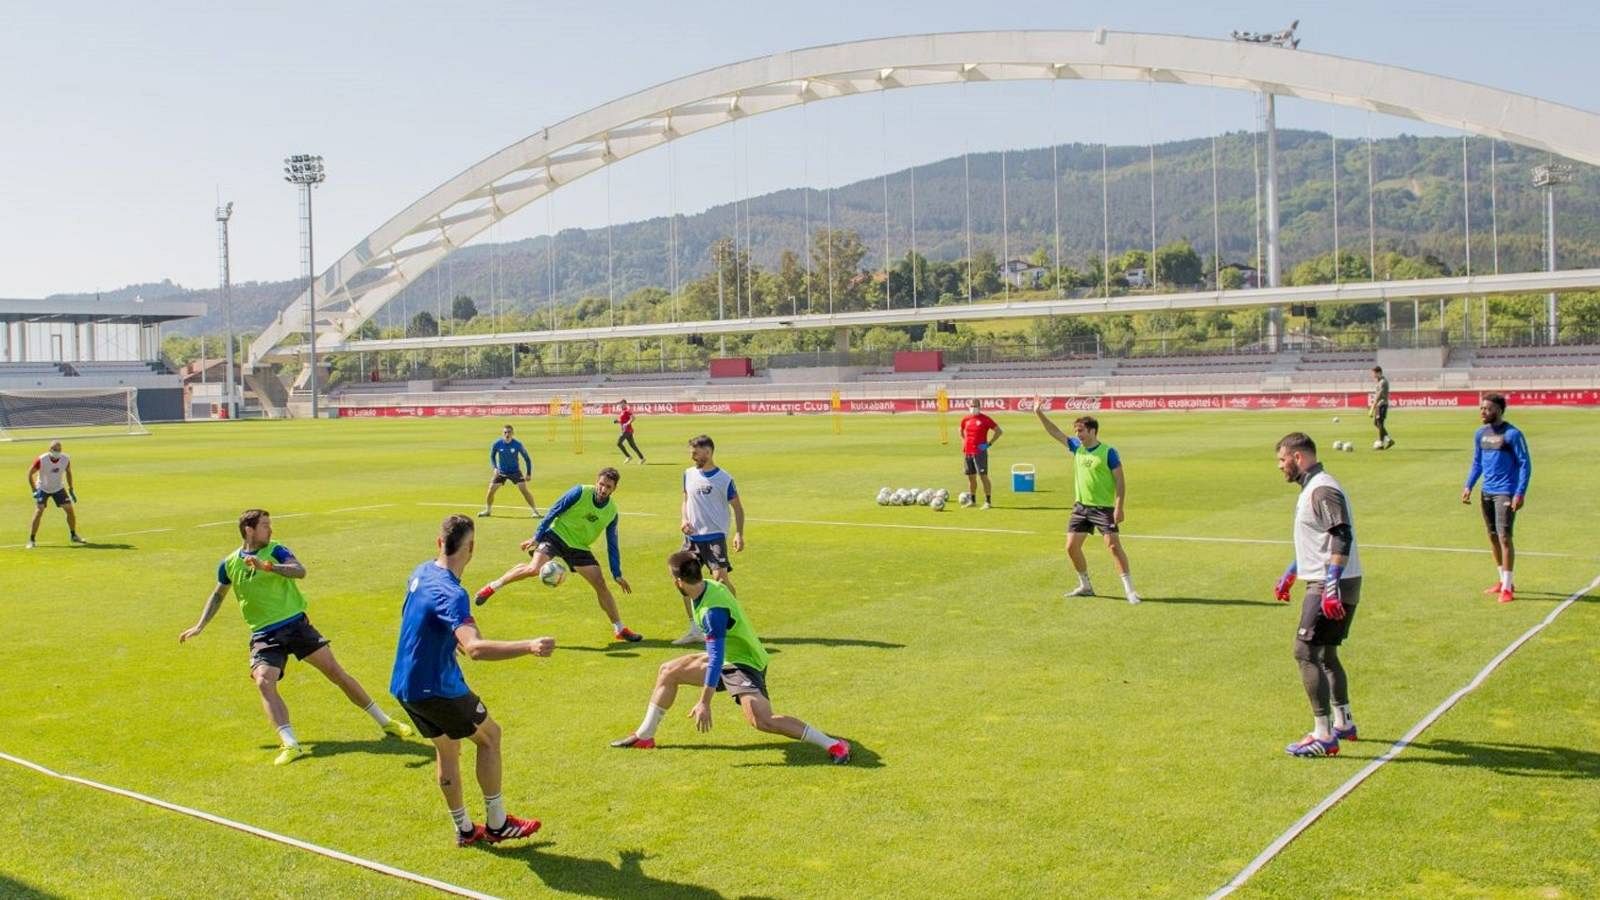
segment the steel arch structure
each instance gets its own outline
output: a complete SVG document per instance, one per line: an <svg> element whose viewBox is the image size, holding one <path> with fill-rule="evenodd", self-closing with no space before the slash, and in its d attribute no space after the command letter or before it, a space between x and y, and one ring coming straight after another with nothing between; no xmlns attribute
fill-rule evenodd
<svg viewBox="0 0 1600 900"><path fill-rule="evenodd" d="M1089 31L997 31L931 34L874 39L785 52L702 71L614 100L542 129L476 163L411 204L357 244L316 278L318 332L330 345L339 346L407 284L498 221L572 181L677 138L753 116L810 102L897 88L979 81L1072 79L1172 83L1272 93L1409 118L1550 152L1600 166L1600 115L1524 95L1408 69L1325 54L1234 41L1101 30ZM259 363L289 336L309 330L309 294L303 291L251 345L246 362Z"/></svg>

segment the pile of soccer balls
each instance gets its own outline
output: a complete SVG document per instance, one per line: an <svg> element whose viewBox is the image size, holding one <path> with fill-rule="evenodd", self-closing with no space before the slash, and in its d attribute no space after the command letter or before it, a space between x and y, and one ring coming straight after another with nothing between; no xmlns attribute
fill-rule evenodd
<svg viewBox="0 0 1600 900"><path fill-rule="evenodd" d="M948 498L948 491L941 489L928 489L910 488L892 489L888 487L881 487L876 498L878 505L887 506L927 506L936 511L941 511L945 508Z"/></svg>
<svg viewBox="0 0 1600 900"><path fill-rule="evenodd" d="M1352 442L1335 440L1333 443L1333 449L1337 451L1353 452L1354 448Z"/></svg>

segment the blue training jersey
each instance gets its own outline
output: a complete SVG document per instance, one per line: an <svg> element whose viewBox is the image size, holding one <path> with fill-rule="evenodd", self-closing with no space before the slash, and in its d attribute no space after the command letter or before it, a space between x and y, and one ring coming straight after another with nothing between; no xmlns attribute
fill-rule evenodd
<svg viewBox="0 0 1600 900"><path fill-rule="evenodd" d="M1469 491L1482 476L1482 493L1521 496L1525 495L1531 478L1531 456L1523 434L1519 429L1507 422L1501 422L1498 426L1484 425L1477 429L1473 437L1472 463L1464 484Z"/></svg>
<svg viewBox="0 0 1600 900"><path fill-rule="evenodd" d="M531 474L533 468L530 456L521 442L515 439L509 441L498 439L491 445L490 452L491 463L498 472L513 474Z"/></svg>
<svg viewBox="0 0 1600 900"><path fill-rule="evenodd" d="M473 620L468 593L451 571L430 560L417 566L409 580L403 605L401 626L390 686L390 694L403 701L461 697L469 692L455 655L457 644L454 629Z"/></svg>

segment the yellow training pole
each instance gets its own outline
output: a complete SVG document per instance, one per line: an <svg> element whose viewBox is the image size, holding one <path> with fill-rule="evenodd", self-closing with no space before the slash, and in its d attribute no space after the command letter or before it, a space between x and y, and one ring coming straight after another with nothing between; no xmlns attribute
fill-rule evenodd
<svg viewBox="0 0 1600 900"><path fill-rule="evenodd" d="M571 403L571 415L573 430L574 453L579 455L583 453L582 425L583 421L583 405L581 399L574 398Z"/></svg>
<svg viewBox="0 0 1600 900"><path fill-rule="evenodd" d="M936 406L937 410L941 445L948 445L948 433L947 429L948 423L949 399L947 389L939 388L936 393Z"/></svg>
<svg viewBox="0 0 1600 900"><path fill-rule="evenodd" d="M836 390L831 394L831 406L833 418L833 429L835 434L842 434L842 402L840 392Z"/></svg>

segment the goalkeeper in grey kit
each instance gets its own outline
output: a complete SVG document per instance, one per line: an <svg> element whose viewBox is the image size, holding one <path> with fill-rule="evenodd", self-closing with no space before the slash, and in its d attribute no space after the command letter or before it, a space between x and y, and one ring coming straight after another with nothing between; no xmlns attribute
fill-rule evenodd
<svg viewBox="0 0 1600 900"><path fill-rule="evenodd" d="M1341 740L1357 740L1357 731L1350 709L1348 679L1337 649L1347 636L1360 596L1362 569L1356 544L1352 511L1341 485L1317 460L1315 443L1307 434L1297 432L1286 435L1276 444L1277 465L1287 481L1299 483L1300 491L1292 523L1295 558L1276 584L1275 599L1288 603L1296 578L1306 582L1293 652L1314 717L1313 731L1284 749L1291 755L1304 758L1338 755Z"/></svg>

